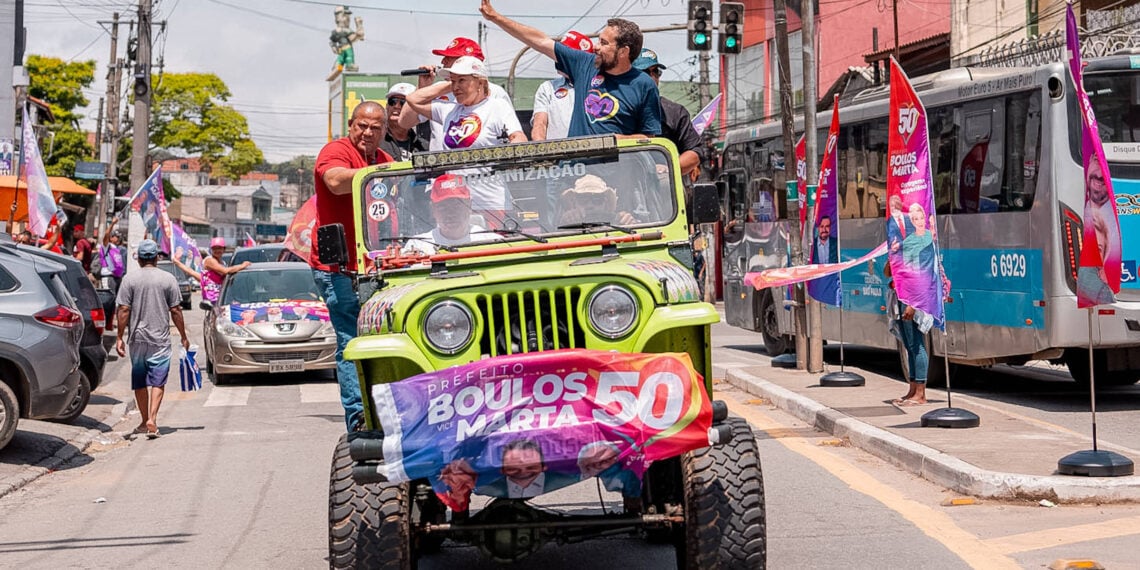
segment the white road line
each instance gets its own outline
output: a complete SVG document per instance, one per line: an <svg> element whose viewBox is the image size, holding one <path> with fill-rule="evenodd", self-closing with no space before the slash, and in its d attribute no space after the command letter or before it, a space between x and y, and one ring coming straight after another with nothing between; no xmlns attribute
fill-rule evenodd
<svg viewBox="0 0 1140 570"><path fill-rule="evenodd" d="M300 397L302 403L340 402L339 384L335 383L300 384Z"/></svg>
<svg viewBox="0 0 1140 570"><path fill-rule="evenodd" d="M214 387L203 406L208 407L241 406L246 406L253 387L246 386L244 387L239 386L237 387Z"/></svg>

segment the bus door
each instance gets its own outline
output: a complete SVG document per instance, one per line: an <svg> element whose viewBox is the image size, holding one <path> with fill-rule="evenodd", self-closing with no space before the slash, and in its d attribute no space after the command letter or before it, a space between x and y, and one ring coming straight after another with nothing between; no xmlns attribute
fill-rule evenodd
<svg viewBox="0 0 1140 570"><path fill-rule="evenodd" d="M726 183L727 189L723 205L722 237L720 241L722 254L722 271L724 283L724 296L725 318L727 324L751 330L758 330L758 325L752 314L753 296L754 290L743 283L743 279L748 270L744 238L747 206L746 198L747 175L744 169L733 169L724 171L722 176Z"/></svg>

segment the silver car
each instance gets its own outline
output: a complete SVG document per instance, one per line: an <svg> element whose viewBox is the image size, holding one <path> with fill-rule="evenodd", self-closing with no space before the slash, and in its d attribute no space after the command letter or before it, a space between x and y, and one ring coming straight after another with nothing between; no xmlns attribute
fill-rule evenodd
<svg viewBox="0 0 1140 570"><path fill-rule="evenodd" d="M225 279L217 306L203 301L202 308L207 311L204 323L204 342L208 371L217 386L226 383L236 374L297 372L335 369L336 337L309 266L298 262L268 262L253 265Z"/></svg>

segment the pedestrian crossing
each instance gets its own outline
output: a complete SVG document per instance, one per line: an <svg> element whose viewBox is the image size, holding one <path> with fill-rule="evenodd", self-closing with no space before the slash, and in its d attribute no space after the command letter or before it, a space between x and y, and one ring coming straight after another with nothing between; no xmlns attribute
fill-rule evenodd
<svg viewBox="0 0 1140 570"><path fill-rule="evenodd" d="M317 383L275 384L267 384L259 385L255 382L245 385L210 386L202 391L194 392L174 392L169 399L175 401L200 401L203 408L224 408L257 405L307 404L340 403L339 385L331 380Z"/></svg>

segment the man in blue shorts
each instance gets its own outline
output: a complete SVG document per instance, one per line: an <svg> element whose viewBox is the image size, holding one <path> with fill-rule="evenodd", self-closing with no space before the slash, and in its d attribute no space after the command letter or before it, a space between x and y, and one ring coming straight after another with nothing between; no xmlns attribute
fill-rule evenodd
<svg viewBox="0 0 1140 570"><path fill-rule="evenodd" d="M633 61L641 54L643 37L639 27L631 21L618 18L608 20L595 45L596 54L574 49L555 41L540 30L512 20L498 13L491 5L490 0L482 0L480 10L484 17L527 46L553 59L571 77L574 87L575 105L568 132L568 137L612 134L638 138L661 135L661 107L657 85L649 76L632 66Z"/></svg>
<svg viewBox="0 0 1140 570"><path fill-rule="evenodd" d="M163 397L172 355L169 327L172 320L180 335L183 348L188 349L190 345L186 332L181 307L181 295L178 284L173 276L157 267L158 247L153 240L143 239L136 248L139 270L127 273L122 280L116 299L118 332L116 350L120 357L126 357L129 343L132 364L131 381L141 421L133 434L144 434L151 439L158 438L157 416Z"/></svg>

